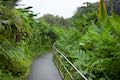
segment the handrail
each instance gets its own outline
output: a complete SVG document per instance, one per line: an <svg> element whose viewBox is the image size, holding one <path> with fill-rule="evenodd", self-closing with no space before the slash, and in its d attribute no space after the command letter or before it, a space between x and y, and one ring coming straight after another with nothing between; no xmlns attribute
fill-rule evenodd
<svg viewBox="0 0 120 80"><path fill-rule="evenodd" d="M59 50L55 47L55 43L53 46L53 47L65 60L75 69L84 80L89 80L82 74L83 73L79 71L77 67L76 69L76 66L73 64L72 63L69 59L68 61L68 58Z"/></svg>
<svg viewBox="0 0 120 80"><path fill-rule="evenodd" d="M70 73L61 60L59 58L59 60L61 64L69 75L71 79L73 79L72 75ZM58 57L57 56L57 58L58 58Z"/></svg>

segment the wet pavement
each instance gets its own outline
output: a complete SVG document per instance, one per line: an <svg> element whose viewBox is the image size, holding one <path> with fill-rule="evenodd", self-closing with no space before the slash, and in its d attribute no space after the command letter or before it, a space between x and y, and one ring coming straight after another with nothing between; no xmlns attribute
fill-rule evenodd
<svg viewBox="0 0 120 80"><path fill-rule="evenodd" d="M31 73L28 80L63 80L60 75L53 61L53 54L51 53L47 53L49 54L45 54L43 55L39 58L34 61L33 61Z"/></svg>

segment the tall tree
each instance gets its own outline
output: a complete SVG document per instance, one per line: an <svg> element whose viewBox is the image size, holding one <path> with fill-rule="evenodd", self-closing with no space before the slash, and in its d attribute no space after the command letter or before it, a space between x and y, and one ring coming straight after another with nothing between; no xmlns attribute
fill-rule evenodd
<svg viewBox="0 0 120 80"><path fill-rule="evenodd" d="M16 6L16 4L18 1L22 1L20 0L0 0L0 4L4 6L10 8L14 8L12 7Z"/></svg>

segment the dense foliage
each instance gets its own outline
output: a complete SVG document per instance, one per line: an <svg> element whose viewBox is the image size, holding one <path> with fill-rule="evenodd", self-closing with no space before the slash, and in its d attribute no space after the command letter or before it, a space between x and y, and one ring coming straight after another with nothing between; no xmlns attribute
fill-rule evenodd
<svg viewBox="0 0 120 80"><path fill-rule="evenodd" d="M76 65L79 69L88 79L89 80L119 80L120 78L119 73L120 75L120 50L119 52L120 47L119 42L120 44L120 36L119 38L120 30L120 16L115 14L113 14L110 16L108 16L106 20L104 19L102 20L97 18L97 13L94 11L90 12L88 11L87 13L83 14L79 14L79 12L78 12L73 16L73 20L72 20L75 26L76 27L73 27L68 30L63 29L62 31L59 32L59 40L57 42L57 46L67 57L71 62ZM104 17L105 12L104 9L100 9L103 10L101 17ZM60 32L61 32L63 33L60 34ZM104 6L103 8L105 8ZM82 11L83 13L83 10ZM78 17L75 17L76 16ZM69 67L70 69L70 66Z"/></svg>
<svg viewBox="0 0 120 80"><path fill-rule="evenodd" d="M116 4L116 0L112 2L107 3L107 8L105 7L105 3L100 5L99 7L99 11L98 10L97 3L94 4L87 2L83 4L86 6L78 7L76 12L75 13L72 17L68 19L64 19L63 17L56 16L50 15L52 14L47 14L40 18L36 19L34 17L38 15L33 13L33 12L29 9L33 7L22 8L16 9L15 6L18 1L17 0L13 0L9 1L0 0L0 80L25 80L29 72L30 66L32 62L33 58L34 58L47 51L50 51L53 44L56 40L57 45L56 45L59 50L63 52L70 61L90 80L120 80L120 68L119 70L120 64L120 16L115 13L119 13L119 8ZM109 14L110 11L111 12L109 16L108 17L107 13ZM70 69L69 65L67 69ZM98 15L98 11L100 14L101 15ZM10 4L12 5L7 5Z"/></svg>
<svg viewBox="0 0 120 80"><path fill-rule="evenodd" d="M13 0L13 6L10 5L10 6L6 4L10 4L12 0L10 1L0 1L0 38L0 80L17 80L25 79L30 68L33 58L37 57L37 56L46 51L50 51L52 43L53 43L56 38L56 35L50 30L49 26L48 22L47 24L44 20L38 20L33 17L36 16L36 14L33 14L33 12L29 10L32 7L28 7L23 9L16 9L13 7L17 4L14 4L18 1Z"/></svg>

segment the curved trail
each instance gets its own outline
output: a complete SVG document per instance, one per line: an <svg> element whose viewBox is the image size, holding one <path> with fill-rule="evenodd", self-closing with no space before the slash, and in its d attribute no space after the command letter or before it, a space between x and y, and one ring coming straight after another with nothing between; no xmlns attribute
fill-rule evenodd
<svg viewBox="0 0 120 80"><path fill-rule="evenodd" d="M53 57L52 53L47 53L49 54L46 54L42 56L38 59L37 59L34 61L33 61L31 74L30 75L28 79L29 80L63 80L60 75L53 61Z"/></svg>

